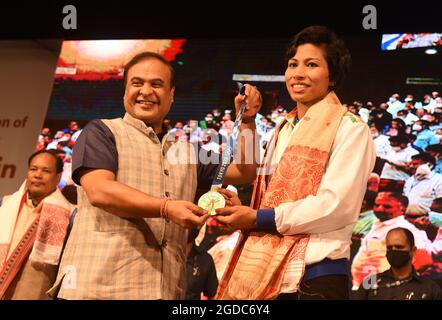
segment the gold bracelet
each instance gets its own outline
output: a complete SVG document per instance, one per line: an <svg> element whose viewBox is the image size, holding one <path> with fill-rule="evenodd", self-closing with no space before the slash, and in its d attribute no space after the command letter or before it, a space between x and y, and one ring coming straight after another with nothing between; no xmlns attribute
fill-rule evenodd
<svg viewBox="0 0 442 320"><path fill-rule="evenodd" d="M160 212L160 216L168 221L169 219L168 220L167 209L167 202L171 199L167 198L166 198L164 202L161 205Z"/></svg>
<svg viewBox="0 0 442 320"><path fill-rule="evenodd" d="M164 207L164 215L167 222L169 222L169 217L167 209L168 202L170 201L169 197L165 202Z"/></svg>

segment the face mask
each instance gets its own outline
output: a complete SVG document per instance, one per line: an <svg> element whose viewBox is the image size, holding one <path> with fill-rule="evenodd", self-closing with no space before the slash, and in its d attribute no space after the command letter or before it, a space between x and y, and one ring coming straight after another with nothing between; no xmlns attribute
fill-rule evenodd
<svg viewBox="0 0 442 320"><path fill-rule="evenodd" d="M396 101L396 99L392 97L390 97L389 101L392 103Z"/></svg>
<svg viewBox="0 0 442 320"><path fill-rule="evenodd" d="M435 212L433 211L429 211L428 214L428 216L430 223L437 227L441 227L442 225L442 213Z"/></svg>
<svg viewBox="0 0 442 320"><path fill-rule="evenodd" d="M205 121L209 121L209 122L213 120L213 118L207 117L205 117Z"/></svg>
<svg viewBox="0 0 442 320"><path fill-rule="evenodd" d="M415 124L412 126L412 130L417 131L421 131L422 130L422 126L417 124Z"/></svg>
<svg viewBox="0 0 442 320"><path fill-rule="evenodd" d="M372 138L374 139L378 137L379 135L379 133L371 133Z"/></svg>
<svg viewBox="0 0 442 320"><path fill-rule="evenodd" d="M393 268L400 268L405 266L411 259L410 253L409 251L389 250L386 256L389 263Z"/></svg>
<svg viewBox="0 0 442 320"><path fill-rule="evenodd" d="M391 147L393 151L398 152L402 149L401 148L400 146L393 146Z"/></svg>
<svg viewBox="0 0 442 320"><path fill-rule="evenodd" d="M214 116L216 117L219 117L220 115L220 113L218 112L214 112Z"/></svg>

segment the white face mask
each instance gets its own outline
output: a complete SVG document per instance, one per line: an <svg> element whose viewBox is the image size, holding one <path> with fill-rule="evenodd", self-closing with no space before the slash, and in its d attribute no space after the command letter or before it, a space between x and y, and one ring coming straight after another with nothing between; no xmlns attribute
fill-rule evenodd
<svg viewBox="0 0 442 320"><path fill-rule="evenodd" d="M430 223L437 227L441 227L442 225L442 213L431 211L429 211L428 214L429 219Z"/></svg>
<svg viewBox="0 0 442 320"><path fill-rule="evenodd" d="M374 133L376 132L372 132L371 135L373 139L377 138L379 136L379 132Z"/></svg>
<svg viewBox="0 0 442 320"><path fill-rule="evenodd" d="M214 118L206 117L205 116L205 121L212 121L213 119Z"/></svg>
<svg viewBox="0 0 442 320"><path fill-rule="evenodd" d="M417 124L415 124L412 126L412 130L417 131L421 131L422 130L422 126Z"/></svg>

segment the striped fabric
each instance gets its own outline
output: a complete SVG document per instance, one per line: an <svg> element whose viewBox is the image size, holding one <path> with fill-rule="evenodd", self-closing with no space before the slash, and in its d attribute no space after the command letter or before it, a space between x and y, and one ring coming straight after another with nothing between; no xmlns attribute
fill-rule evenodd
<svg viewBox="0 0 442 320"><path fill-rule="evenodd" d="M185 247L187 234L184 229L172 222L159 218L131 219L121 218L91 205L88 201L84 190L80 187L78 193L78 213L63 256L56 285L61 284L58 297L65 299L183 299L185 291ZM165 136L161 144L151 127L147 127L143 122L126 114L123 119L103 120L115 137L118 154L118 162L119 168L116 180L155 197L193 201L197 185L197 177L196 164L172 164L168 161L167 152L171 145Z"/></svg>

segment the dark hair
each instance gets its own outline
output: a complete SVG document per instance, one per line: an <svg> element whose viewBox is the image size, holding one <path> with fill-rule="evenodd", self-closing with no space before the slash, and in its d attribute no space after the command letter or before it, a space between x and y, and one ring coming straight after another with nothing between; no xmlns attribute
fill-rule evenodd
<svg viewBox="0 0 442 320"><path fill-rule="evenodd" d="M442 145L440 144L434 144L436 145L431 145L427 146L426 151L430 151L438 153L442 153Z"/></svg>
<svg viewBox="0 0 442 320"><path fill-rule="evenodd" d="M416 121L417 122L419 121L421 124L422 128L428 128L430 126L430 122L426 120L420 120L422 119Z"/></svg>
<svg viewBox="0 0 442 320"><path fill-rule="evenodd" d="M435 206L442 209L442 197L437 197L439 198L434 199L431 205L431 207L434 207ZM441 213L440 211L436 211L437 210L433 209L434 211Z"/></svg>
<svg viewBox="0 0 442 320"><path fill-rule="evenodd" d="M435 163L435 158L429 154L425 152L424 152L412 156L411 159L416 160L420 160L424 162L425 163L431 163L434 167Z"/></svg>
<svg viewBox="0 0 442 320"><path fill-rule="evenodd" d="M328 65L330 80L335 82L333 88L336 88L340 86L345 78L351 66L351 56L342 39L339 39L335 33L325 26L311 26L304 29L293 37L286 51L286 61L290 60L296 53L299 46L305 44L312 44L318 46L323 46L325 58Z"/></svg>
<svg viewBox="0 0 442 320"><path fill-rule="evenodd" d="M400 134L396 136L391 136L389 139L390 143L392 142L400 144L407 144L409 143L409 139L406 135L402 135Z"/></svg>
<svg viewBox="0 0 442 320"><path fill-rule="evenodd" d="M399 227L392 229L388 231L386 236L392 232L397 231L401 231L405 234L407 243L409 244L410 248L413 248L415 245L415 241L413 233L409 230L405 228Z"/></svg>
<svg viewBox="0 0 442 320"><path fill-rule="evenodd" d="M403 120L399 118L395 118L391 120L391 122L395 122L399 125L400 129L402 129L406 128L406 124L405 124L404 120Z"/></svg>
<svg viewBox="0 0 442 320"><path fill-rule="evenodd" d="M370 124L370 128L373 127L375 127L381 134L383 133L383 129L384 129L382 124L378 122L371 122Z"/></svg>
<svg viewBox="0 0 442 320"><path fill-rule="evenodd" d="M389 195L387 196L395 199L401 203L404 207L405 208L407 208L409 203L409 201L407 197L401 193L399 192L385 192Z"/></svg>
<svg viewBox="0 0 442 320"><path fill-rule="evenodd" d="M173 66L164 57L159 54L152 52L143 52L136 55L125 65L124 70L124 86L126 86L127 82L127 76L130 69L135 65L139 63L144 60L154 59L158 60L164 64L169 68L171 76L170 79L170 86L171 88L175 87L175 72Z"/></svg>
<svg viewBox="0 0 442 320"><path fill-rule="evenodd" d="M40 150L38 151L33 153L28 159L28 166L30 166L31 162L36 156L44 153L53 156L56 161L56 172L57 174L63 172L63 161L58 157L56 152L52 150Z"/></svg>

